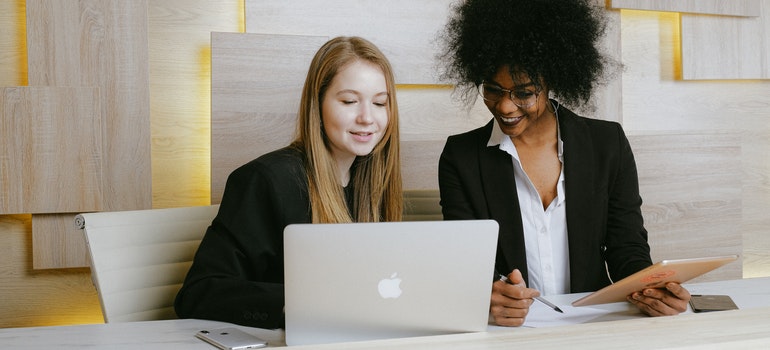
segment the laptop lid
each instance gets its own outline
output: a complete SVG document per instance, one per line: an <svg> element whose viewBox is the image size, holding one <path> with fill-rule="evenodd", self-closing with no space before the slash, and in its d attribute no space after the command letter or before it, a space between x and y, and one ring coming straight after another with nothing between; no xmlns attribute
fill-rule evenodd
<svg viewBox="0 0 770 350"><path fill-rule="evenodd" d="M284 229L286 345L314 344L482 331L486 331L499 224L492 220L468 220L464 221L428 221L332 224L292 224Z"/></svg>

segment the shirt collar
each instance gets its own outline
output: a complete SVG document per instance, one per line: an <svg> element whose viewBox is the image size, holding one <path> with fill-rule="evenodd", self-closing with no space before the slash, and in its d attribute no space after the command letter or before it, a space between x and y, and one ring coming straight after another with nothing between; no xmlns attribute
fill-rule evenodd
<svg viewBox="0 0 770 350"><path fill-rule="evenodd" d="M505 146L509 144L513 148L513 144L509 136L503 133L500 127L496 118L493 118L493 127L487 145L489 147L495 146L499 146L501 150L505 150ZM556 115L557 123L557 136L558 140L557 144L558 152L558 156L560 160L563 164L563 151L564 147L560 127L558 113L558 108Z"/></svg>

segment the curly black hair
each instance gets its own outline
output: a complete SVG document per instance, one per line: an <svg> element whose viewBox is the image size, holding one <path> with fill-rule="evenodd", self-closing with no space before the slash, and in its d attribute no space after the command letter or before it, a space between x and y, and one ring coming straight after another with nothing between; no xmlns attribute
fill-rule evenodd
<svg viewBox="0 0 770 350"><path fill-rule="evenodd" d="M467 104L474 103L476 96L476 86L493 75L500 66L507 65L515 73L526 73L534 83L543 83L563 102L577 106L585 105L591 97L594 86L602 82L609 63L615 63L599 51L598 44L607 24L603 8L597 5L595 0L464 0L453 6L453 12L439 38L442 42L443 48L438 60L442 65L442 78L453 82Z"/></svg>

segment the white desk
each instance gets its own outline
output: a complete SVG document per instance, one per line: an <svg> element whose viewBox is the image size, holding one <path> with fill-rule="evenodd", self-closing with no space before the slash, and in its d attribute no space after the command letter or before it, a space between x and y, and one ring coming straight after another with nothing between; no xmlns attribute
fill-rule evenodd
<svg viewBox="0 0 770 350"><path fill-rule="evenodd" d="M673 317L645 317L624 303L606 305L609 311L601 317L582 324L539 328L509 328L491 327L490 332L383 340L366 342L296 347L291 348L303 349L510 349L513 344L520 348L539 349L568 348L573 349L703 349L770 348L770 277L716 282L686 285L693 294L729 294L741 310L694 314L689 312ZM199 329L233 326L222 322L186 319L161 321L67 326L0 329L0 349L80 349L84 348L135 349L215 349L193 336ZM283 332L235 326L265 339L273 346L283 344ZM581 295L563 295L548 298L562 307Z"/></svg>

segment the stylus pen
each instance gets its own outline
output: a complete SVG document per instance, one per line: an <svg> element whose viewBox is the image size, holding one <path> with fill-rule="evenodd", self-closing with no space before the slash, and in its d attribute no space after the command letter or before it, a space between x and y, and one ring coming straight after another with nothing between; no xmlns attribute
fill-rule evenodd
<svg viewBox="0 0 770 350"><path fill-rule="evenodd" d="M559 307L542 297L538 296L539 297L535 297L535 299L541 302L554 310L558 312L563 313L563 312ZM506 283L510 283L510 281L505 275L499 274L499 280L504 282Z"/></svg>

